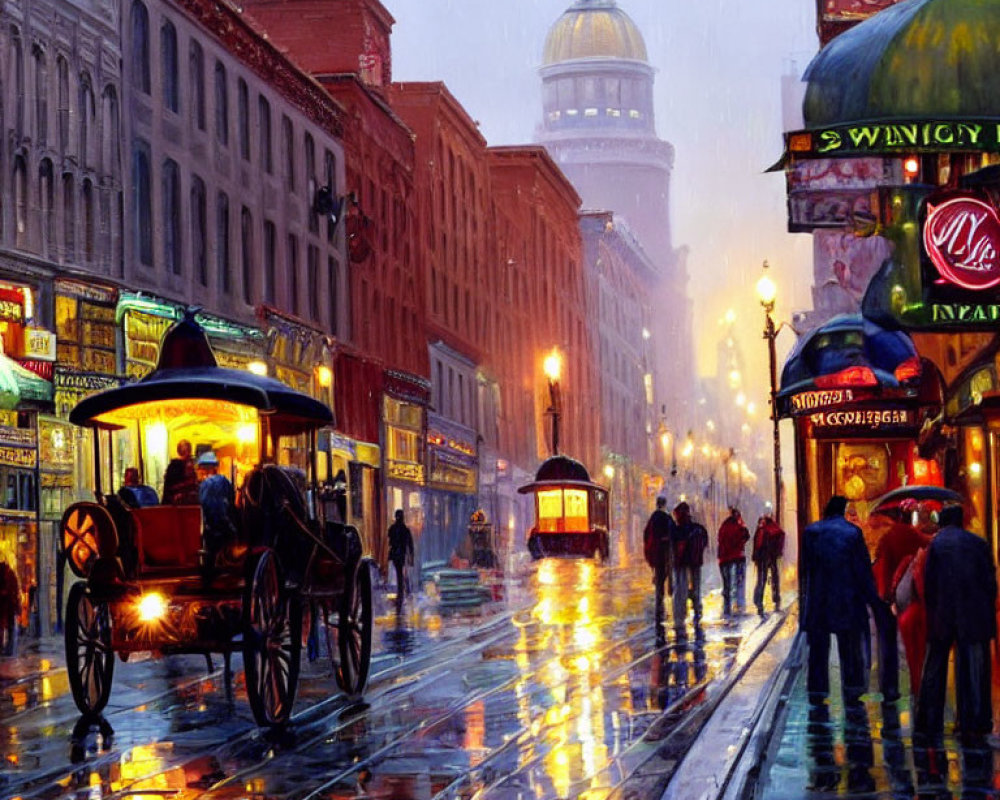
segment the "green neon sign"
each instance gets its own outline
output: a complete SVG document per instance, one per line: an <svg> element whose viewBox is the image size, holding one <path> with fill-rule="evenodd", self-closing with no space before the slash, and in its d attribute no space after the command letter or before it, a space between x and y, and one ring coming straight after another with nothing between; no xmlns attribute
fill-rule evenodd
<svg viewBox="0 0 1000 800"><path fill-rule="evenodd" d="M1000 118L974 118L961 120L931 119L859 123L807 130L787 132L785 136L787 155L800 158L821 158L841 156L880 155L896 156L912 152L942 151L973 152L1000 152Z"/></svg>

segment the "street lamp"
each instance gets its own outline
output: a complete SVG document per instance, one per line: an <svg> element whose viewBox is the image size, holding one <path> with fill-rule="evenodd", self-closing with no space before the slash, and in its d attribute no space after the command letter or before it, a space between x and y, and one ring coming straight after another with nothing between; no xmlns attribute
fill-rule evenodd
<svg viewBox="0 0 1000 800"><path fill-rule="evenodd" d="M561 370L562 357L557 348L553 349L545 358L543 364L543 369L548 381L549 398L550 404L545 413L552 416L552 455L559 455L559 422L561 410L561 402L559 382Z"/></svg>
<svg viewBox="0 0 1000 800"><path fill-rule="evenodd" d="M774 309L777 290L776 284L768 274L768 261L763 261L763 274L756 284L758 296L765 313L765 328L762 336L768 343L770 386L770 397L771 417L773 424L773 433L774 509L774 516L776 524L781 525L781 482L779 418L776 405L777 389L777 371L775 341L781 327L776 328L772 314Z"/></svg>

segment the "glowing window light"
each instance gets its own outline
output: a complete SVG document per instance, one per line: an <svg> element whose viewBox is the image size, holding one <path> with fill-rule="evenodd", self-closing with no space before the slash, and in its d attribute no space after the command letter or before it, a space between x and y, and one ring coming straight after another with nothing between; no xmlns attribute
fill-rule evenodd
<svg viewBox="0 0 1000 800"><path fill-rule="evenodd" d="M145 435L147 447L151 453L165 454L167 448L167 428L163 422L158 421L152 423L147 426Z"/></svg>
<svg viewBox="0 0 1000 800"><path fill-rule="evenodd" d="M267 364L265 362L258 360L252 360L247 365L247 369L252 373L259 376L267 376L268 372Z"/></svg>

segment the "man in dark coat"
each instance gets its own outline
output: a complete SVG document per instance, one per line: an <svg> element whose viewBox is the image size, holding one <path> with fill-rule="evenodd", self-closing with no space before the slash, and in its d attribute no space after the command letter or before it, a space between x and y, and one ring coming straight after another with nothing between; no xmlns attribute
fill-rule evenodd
<svg viewBox="0 0 1000 800"><path fill-rule="evenodd" d="M672 536L673 592L673 611L675 632L680 639L686 638L686 626L687 604L690 599L694 614L694 624L697 629L702 615L702 605L700 592L701 580L701 569L708 538L706 528L692 519L689 503L681 501L674 509L675 525Z"/></svg>
<svg viewBox="0 0 1000 800"><path fill-rule="evenodd" d="M414 545L411 531L404 522L404 513L402 509L396 509L394 516L394 522L388 530L389 550L389 559L395 567L397 586L396 607L398 612L402 610L403 600L406 586L405 565L413 565L414 551Z"/></svg>
<svg viewBox="0 0 1000 800"><path fill-rule="evenodd" d="M868 626L868 606L878 602L869 556L861 529L844 518L847 502L843 496L833 496L826 506L823 519L806 527L803 533L804 603L802 628L806 633L809 650L807 687L811 702L822 702L829 693L829 660L830 634L836 635L840 660L842 687L845 704L856 703L866 688L863 648Z"/></svg>
<svg viewBox="0 0 1000 800"><path fill-rule="evenodd" d="M730 507L730 514L722 523L719 530L717 547L719 567L723 582L723 615L728 618L734 610L738 613L745 612L745 571L746 565L745 546L750 537L739 511L736 507Z"/></svg>
<svg viewBox="0 0 1000 800"><path fill-rule="evenodd" d="M656 506L647 523L644 533L644 551L647 561L653 569L653 578L655 590L655 620L657 637L661 642L664 638L664 586L671 595L673 591L671 576L671 540L675 522L666 511L666 498L660 495L656 500Z"/></svg>
<svg viewBox="0 0 1000 800"><path fill-rule="evenodd" d="M990 640L997 636L996 611L997 581L990 547L984 539L962 528L963 520L962 506L957 505L944 508L938 517L941 528L928 546L924 576L928 637L927 649L917 705L915 734L935 743L942 737L948 665L951 648L955 646L957 718L960 731L966 740L988 734L992 728Z"/></svg>

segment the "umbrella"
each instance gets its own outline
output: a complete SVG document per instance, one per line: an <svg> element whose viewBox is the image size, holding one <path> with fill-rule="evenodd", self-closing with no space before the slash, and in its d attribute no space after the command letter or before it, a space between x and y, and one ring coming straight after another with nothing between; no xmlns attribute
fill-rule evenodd
<svg viewBox="0 0 1000 800"><path fill-rule="evenodd" d="M911 499L919 502L926 501L931 501L942 505L948 503L964 503L964 497L956 491L940 486L915 485L899 487L890 491L874 502L870 510L871 514L880 513L889 516L898 516L900 506L904 500Z"/></svg>

